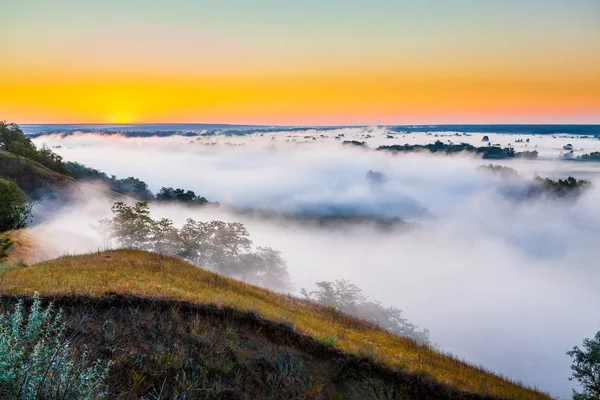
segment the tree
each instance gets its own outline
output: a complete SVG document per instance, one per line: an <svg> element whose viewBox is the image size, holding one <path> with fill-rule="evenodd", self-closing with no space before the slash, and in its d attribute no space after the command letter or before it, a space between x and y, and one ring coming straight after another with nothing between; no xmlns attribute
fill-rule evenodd
<svg viewBox="0 0 600 400"><path fill-rule="evenodd" d="M583 179L580 180L570 176L566 179L559 179L556 181L549 178L542 178L538 176L534 179L534 185L530 188L531 195L547 194L548 195L560 198L564 198L569 196L576 197L591 187L591 182Z"/></svg>
<svg viewBox="0 0 600 400"><path fill-rule="evenodd" d="M32 203L27 203L24 193L20 190L16 184L12 182L0 179L0 233L15 229L19 229L27 226L27 223L30 218L33 205Z"/></svg>
<svg viewBox="0 0 600 400"><path fill-rule="evenodd" d="M19 126L13 123L8 124L4 121L0 121L0 148L15 155L19 163L21 155L40 163L48 168L63 174L68 173L62 161L62 157L56 154L45 145L38 150L31 140L27 138Z"/></svg>
<svg viewBox="0 0 600 400"><path fill-rule="evenodd" d="M522 158L526 159L531 160L537 159L538 155L539 154L537 150L532 150L534 151L525 151L517 153L516 152L516 157L518 158Z"/></svg>
<svg viewBox="0 0 600 400"><path fill-rule="evenodd" d="M346 280L342 279L332 282L324 281L318 282L315 284L318 288L316 291L308 292L306 290L302 289L301 293L307 298L315 301L321 304L332 306L344 312L355 315L357 310L357 306L366 300L360 288Z"/></svg>
<svg viewBox="0 0 600 400"><path fill-rule="evenodd" d="M289 275L287 269L287 264L281 255L281 251L273 249L270 247L258 247L255 252L244 254L240 259L240 268L242 277L252 283L278 290L283 290L289 285Z"/></svg>
<svg viewBox="0 0 600 400"><path fill-rule="evenodd" d="M420 331L417 326L412 324L402 317L402 310L395 307L385 307L381 302L369 300L360 288L346 280L337 280L333 282L324 281L316 283L317 290L309 292L304 289L301 290L301 294L306 298L320 304L334 307L341 311L377 325L397 335L410 338L419 343L425 344L429 344L429 332L427 329Z"/></svg>
<svg viewBox="0 0 600 400"><path fill-rule="evenodd" d="M29 138L26 138L20 127L15 123L8 124L4 121L0 121L0 148L16 155L18 163L22 154L32 150L35 151L35 147Z"/></svg>
<svg viewBox="0 0 600 400"><path fill-rule="evenodd" d="M570 351L566 353L575 360L571 366L573 373L569 380L577 380L584 390L581 394L574 391L574 400L600 400L600 330L592 339L584 339L582 348L576 346Z"/></svg>
<svg viewBox="0 0 600 400"><path fill-rule="evenodd" d="M147 202L137 202L134 206L130 206L122 202L116 202L112 207L113 219L105 219L101 221L101 225L107 227L111 238L116 240L120 246L127 248L133 248L148 249L151 247L150 242L154 227L154 222L151 218L149 208Z"/></svg>
<svg viewBox="0 0 600 400"><path fill-rule="evenodd" d="M174 255L177 253L179 246L179 232L173 225L171 219L163 218L157 221L153 221L152 228L152 238L153 250L156 252L167 255Z"/></svg>
<svg viewBox="0 0 600 400"><path fill-rule="evenodd" d="M230 223L226 223L222 221L196 222L192 220L187 221L191 221L197 230L195 237L197 241L195 260L197 264L231 276L240 276L242 273L239 260L242 255L251 251L252 242L249 238L249 234L243 224L236 222Z"/></svg>
<svg viewBox="0 0 600 400"><path fill-rule="evenodd" d="M204 197L195 194L195 192L190 190L186 190L179 188L175 189L171 187L162 187L156 196L156 200L163 201L174 201L178 202L200 204L205 204L209 201Z"/></svg>
<svg viewBox="0 0 600 400"><path fill-rule="evenodd" d="M259 247L252 252L252 242L244 225L238 222L227 223L222 221L197 221L190 219L179 229L173 226L172 221L166 218L155 220L151 218L148 203L139 202L132 206L119 201L112 206L113 218L101 220L99 229L119 246L129 248L139 248L179 257L197 265L226 275L245 279L253 283L276 289L284 289L288 283L287 265L280 252L269 247Z"/></svg>
<svg viewBox="0 0 600 400"><path fill-rule="evenodd" d="M600 161L600 152L599 152L595 151L597 152L592 152L588 154L584 154L578 157L577 159L583 161Z"/></svg>
<svg viewBox="0 0 600 400"><path fill-rule="evenodd" d="M154 199L154 196L150 190L145 182L139 179L134 177L130 177L123 179L118 179L113 175L108 183L111 190L116 192L130 196L138 200L145 201Z"/></svg>

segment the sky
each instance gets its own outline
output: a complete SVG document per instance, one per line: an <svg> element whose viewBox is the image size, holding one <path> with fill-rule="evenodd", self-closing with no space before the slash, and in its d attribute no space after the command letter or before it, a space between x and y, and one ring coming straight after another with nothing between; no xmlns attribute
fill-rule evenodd
<svg viewBox="0 0 600 400"><path fill-rule="evenodd" d="M600 3L596 0L433 0L413 1L391 0L306 0L302 1L260 0L199 1L187 0L92 0L83 2L75 0L0 0L0 53L0 119L22 123L96 123L187 122L289 125L312 125L444 123L599 123L600 115Z"/></svg>

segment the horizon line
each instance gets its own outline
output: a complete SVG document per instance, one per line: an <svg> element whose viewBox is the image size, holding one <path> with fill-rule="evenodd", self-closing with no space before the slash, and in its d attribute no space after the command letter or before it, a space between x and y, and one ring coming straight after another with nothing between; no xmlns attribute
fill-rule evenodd
<svg viewBox="0 0 600 400"><path fill-rule="evenodd" d="M252 123L248 124L242 123L212 122L139 122L123 123L101 122L22 122L24 123L13 122L19 125L212 125L235 126L262 127L280 127L285 128L290 127L305 128L325 128L348 127L376 127L399 126L570 126L600 126L600 121L596 122L572 122L550 123L544 122L536 123L516 122L518 123L499 122L479 123L399 123L367 124L333 124L329 125L309 124L258 124Z"/></svg>

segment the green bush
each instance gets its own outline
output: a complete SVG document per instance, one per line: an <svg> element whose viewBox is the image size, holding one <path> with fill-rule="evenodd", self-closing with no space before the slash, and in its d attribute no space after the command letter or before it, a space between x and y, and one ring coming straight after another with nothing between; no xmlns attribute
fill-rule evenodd
<svg viewBox="0 0 600 400"><path fill-rule="evenodd" d="M0 393L3 399L47 399L84 400L105 398L107 389L104 383L111 363L105 364L98 360L92 363L90 355L86 348L80 353L75 349L72 341L66 334L66 325L62 318L61 310L55 313L51 304L44 309L41 305L41 301L37 293L27 316L21 299L17 304L13 312L0 315Z"/></svg>
<svg viewBox="0 0 600 400"><path fill-rule="evenodd" d="M27 203L25 195L15 183L0 178L0 234L7 231L26 227L31 215L31 211L33 204Z"/></svg>

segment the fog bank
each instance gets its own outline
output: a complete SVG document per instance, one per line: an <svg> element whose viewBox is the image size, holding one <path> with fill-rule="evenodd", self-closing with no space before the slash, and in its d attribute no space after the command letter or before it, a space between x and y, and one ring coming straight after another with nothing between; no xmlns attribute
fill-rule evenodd
<svg viewBox="0 0 600 400"><path fill-rule="evenodd" d="M47 136L36 139L36 144L47 143L68 161L76 161L119 177L134 176L147 182L155 192L162 186L183 187L224 205L220 207L191 208L169 205L152 205L153 216L171 218L178 227L189 217L201 220L217 219L244 222L255 244L271 246L282 251L288 264L296 295L302 287L309 289L319 280L347 279L364 289L368 297L402 308L410 321L431 331L431 339L443 350L559 396L570 396L570 360L565 352L600 329L600 271L598 267L600 231L600 170L595 163L562 162L548 158L534 161L513 160L501 162L516 169L525 180L537 175L559 177L573 175L591 180L594 186L575 201L561 201L544 197L523 201L505 194L524 182L506 179L478 168L487 162L470 157L417 154L395 155L345 146L333 137L344 133L344 138L372 135L383 141L384 129L325 131L294 138L292 133L244 136L141 138L87 134L64 137ZM53 214L33 231L55 254L96 250L107 245L91 225L110 214L110 201L95 196L84 196L77 205ZM283 219L268 220L232 212L227 205L286 213L346 214L402 218L413 225L383 231L367 224L340 229L311 227ZM385 179L378 183L366 177L368 170L383 172ZM420 144L435 140L422 135ZM511 139L498 134L497 141Z"/></svg>

